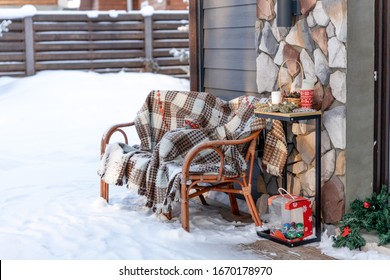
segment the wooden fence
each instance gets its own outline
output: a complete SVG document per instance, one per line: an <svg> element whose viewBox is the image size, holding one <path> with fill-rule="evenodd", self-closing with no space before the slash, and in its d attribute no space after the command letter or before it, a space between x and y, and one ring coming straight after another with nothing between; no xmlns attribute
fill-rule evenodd
<svg viewBox="0 0 390 280"><path fill-rule="evenodd" d="M69 13L40 13L33 16L18 20L13 20L9 27L9 31L0 36L0 76L28 76L44 70L90 70L98 72L117 72L121 71L136 72L142 71L159 73L181 77L189 77L184 69L188 66L188 62L181 61L170 53L170 49L187 49L189 42L187 32L179 31L177 28L188 23L188 11L161 11L145 17L140 12L120 13L114 15L107 13L101 13L91 16L91 14L78 12Z"/></svg>

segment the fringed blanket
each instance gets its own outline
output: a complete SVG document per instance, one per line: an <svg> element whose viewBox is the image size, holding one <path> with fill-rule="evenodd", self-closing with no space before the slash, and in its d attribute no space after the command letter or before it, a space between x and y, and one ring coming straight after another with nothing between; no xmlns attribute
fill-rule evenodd
<svg viewBox="0 0 390 280"><path fill-rule="evenodd" d="M248 136L255 131L265 128L265 119L256 118L253 111L253 104L259 100L253 97L240 97L228 102L207 93L198 92L166 91L152 91L148 96L143 106L136 116L135 123L136 129L141 141L140 146L129 146L122 143L109 144L102 158L99 174L104 181L110 184L123 185L136 188L140 194L147 196L147 206L158 212L168 213L171 209L173 201L178 201L181 178L181 168L185 157L189 150L197 144L213 140L240 139ZM269 173L279 176L282 172L287 156L287 147L282 126L279 121L273 121L272 129L267 135L264 154L263 163ZM234 176L247 168L244 156L248 145L223 147L225 158L224 176ZM215 151L207 150L196 156L191 165L190 171L198 173L211 172L219 172L219 157Z"/></svg>

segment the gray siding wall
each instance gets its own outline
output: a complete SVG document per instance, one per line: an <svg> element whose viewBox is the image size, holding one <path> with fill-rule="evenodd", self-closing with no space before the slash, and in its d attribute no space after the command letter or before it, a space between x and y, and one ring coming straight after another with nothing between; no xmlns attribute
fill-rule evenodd
<svg viewBox="0 0 390 280"><path fill-rule="evenodd" d="M202 86L204 90L222 98L228 100L246 94L252 95L257 94L256 75L256 57L257 55L254 36L255 29L254 25L256 21L256 0L203 0L203 9L204 13L203 24L204 39L203 44L203 77Z"/></svg>
<svg viewBox="0 0 390 280"><path fill-rule="evenodd" d="M374 104L375 100L374 96L375 88L373 77L375 56L375 50L374 46L375 38L375 1L353 0L355 1L348 1L348 53L347 91L346 140L347 144L346 149L346 181L347 185L346 192L346 204L348 207L355 198L362 199L370 196L372 192L373 165L374 125ZM358 17L350 16L349 15L359 15Z"/></svg>

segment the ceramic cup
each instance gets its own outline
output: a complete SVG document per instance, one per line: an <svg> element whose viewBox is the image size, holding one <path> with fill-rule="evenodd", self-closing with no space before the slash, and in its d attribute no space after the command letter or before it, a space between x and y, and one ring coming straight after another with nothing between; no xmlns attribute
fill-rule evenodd
<svg viewBox="0 0 390 280"><path fill-rule="evenodd" d="M313 102L313 98L314 90L302 90L301 88L300 92L301 96L301 107L303 108L307 108L311 109L312 107Z"/></svg>
<svg viewBox="0 0 390 280"><path fill-rule="evenodd" d="M301 107L303 108L307 108L312 109L313 101L314 89L314 85L315 81L314 80L304 79L302 83L302 87L300 91L301 99Z"/></svg>

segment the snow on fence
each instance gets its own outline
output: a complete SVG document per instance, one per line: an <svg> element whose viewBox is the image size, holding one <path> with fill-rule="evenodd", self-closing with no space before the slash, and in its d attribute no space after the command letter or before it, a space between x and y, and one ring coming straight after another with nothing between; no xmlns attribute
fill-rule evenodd
<svg viewBox="0 0 390 280"><path fill-rule="evenodd" d="M14 19L8 27L9 31L0 36L0 76L28 76L44 70L92 70L97 72L140 71L149 71L180 77L188 77L184 69L189 64L170 54L170 50L174 48L189 48L188 33L177 29L188 23L188 12L155 11L153 14L145 16L139 12L97 13L93 14L80 12L66 13L52 12L54 13L43 12L21 19Z"/></svg>

